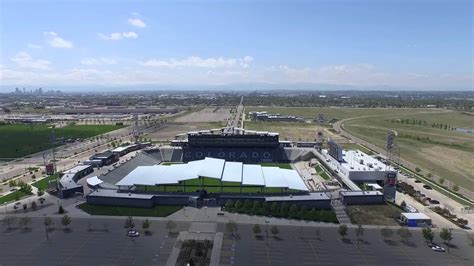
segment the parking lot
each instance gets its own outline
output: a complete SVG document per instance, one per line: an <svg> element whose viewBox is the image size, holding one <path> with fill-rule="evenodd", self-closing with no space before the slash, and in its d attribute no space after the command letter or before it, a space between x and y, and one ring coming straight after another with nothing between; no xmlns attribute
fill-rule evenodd
<svg viewBox="0 0 474 266"><path fill-rule="evenodd" d="M349 230L348 236L342 241L335 227L320 227L320 238L316 234L317 227L278 226L280 233L275 236L269 233L268 245L265 235L266 226L262 226L262 233L255 237L250 224L238 224L236 237L225 234L220 256L220 265L425 265L472 265L473 259L472 248L469 244L465 232L455 232L450 253L433 252L424 242L419 231L412 231L413 236L404 244L395 233L388 242L381 239L379 229L365 229L365 233L358 246L353 228ZM144 235L141 225L141 220L135 220L135 228L142 234L133 242L126 235L123 219L73 219L69 231L64 231L59 219L55 218L54 230L49 233L48 240L41 219L33 219L28 230L19 229L7 230L3 223L0 228L0 265L7 265L122 265L165 265L177 237L176 233L169 234L164 221L152 221L150 236ZM190 223L179 223L176 232L189 230ZM218 224L217 231L225 231L225 224ZM440 243L437 235L434 240Z"/></svg>

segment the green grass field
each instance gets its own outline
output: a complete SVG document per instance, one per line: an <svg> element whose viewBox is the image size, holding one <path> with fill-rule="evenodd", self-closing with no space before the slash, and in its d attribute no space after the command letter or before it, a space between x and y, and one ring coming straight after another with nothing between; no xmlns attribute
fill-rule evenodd
<svg viewBox="0 0 474 266"><path fill-rule="evenodd" d="M6 203L14 201L18 199L20 199L28 195L22 191L17 190L17 191L11 193L7 195L0 197L0 204Z"/></svg>
<svg viewBox="0 0 474 266"><path fill-rule="evenodd" d="M48 185L49 181L50 181L54 180L58 178L58 174L54 174L54 175L47 176L47 177L33 183L32 182L32 186L34 186L38 188L39 189L44 191L48 189Z"/></svg>
<svg viewBox="0 0 474 266"><path fill-rule="evenodd" d="M159 217L166 217L174 213L182 208L182 206L156 206L152 208L139 208L125 207L105 206L93 205L86 203L84 203L78 206L83 211L92 215L97 215L120 216L136 216Z"/></svg>
<svg viewBox="0 0 474 266"><path fill-rule="evenodd" d="M11 124L7 125L0 125L0 158L18 158L44 150L51 148L50 139L51 130L48 125L34 125ZM79 138L87 138L98 135L118 129L124 126L106 125L72 125L55 129L55 133L56 139L63 138L67 139L70 138L74 139Z"/></svg>
<svg viewBox="0 0 474 266"><path fill-rule="evenodd" d="M389 130L393 130L397 133L396 142L400 149L400 156L404 159L409 161L430 172L453 182L472 191L474 190L474 166L471 159L474 158L474 135L451 130L440 129L431 127L431 124L436 123L448 124L454 127L472 128L474 124L474 117L457 112L450 112L441 114L427 114L395 115L376 117L352 119L344 124L345 129L355 136L370 142L381 148L385 147L386 135ZM393 119L411 119L427 121L425 125L401 124L392 122Z"/></svg>
<svg viewBox="0 0 474 266"><path fill-rule="evenodd" d="M331 180L331 178L324 170L321 165L317 165L316 164L315 169L318 175L320 175L323 179L327 180Z"/></svg>

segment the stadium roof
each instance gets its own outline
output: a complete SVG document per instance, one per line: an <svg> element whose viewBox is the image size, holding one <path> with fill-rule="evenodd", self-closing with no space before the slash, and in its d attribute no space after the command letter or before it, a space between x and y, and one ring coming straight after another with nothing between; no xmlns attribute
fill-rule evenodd
<svg viewBox="0 0 474 266"><path fill-rule="evenodd" d="M286 188L305 191L309 191L299 175L295 170L283 169L276 167L264 167L257 165L244 164L237 162L226 162L225 160L206 157L204 160L193 161L186 164L175 164L167 166L163 165L145 166L138 166L115 185L120 186L148 185L152 186L157 185L177 184L181 181L203 177L214 178L229 182L240 182L244 185L276 187Z"/></svg>

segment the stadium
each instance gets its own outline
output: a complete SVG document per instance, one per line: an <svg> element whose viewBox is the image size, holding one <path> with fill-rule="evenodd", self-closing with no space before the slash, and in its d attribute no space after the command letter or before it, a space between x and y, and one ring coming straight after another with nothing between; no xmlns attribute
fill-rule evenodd
<svg viewBox="0 0 474 266"><path fill-rule="evenodd" d="M171 146L141 150L136 156L112 171L100 177L100 182L95 177L93 183L89 184L93 191L87 195L87 201L93 204L150 207L158 204L165 205L176 205L180 204L197 206L208 205L222 205L229 199L249 199L265 201L298 201L309 206L323 208L330 208L330 199L323 193L310 193L305 183L296 170L291 169L289 162L308 156L308 152L301 149L284 147L279 141L279 133L248 131L238 128L225 128L180 134L172 141Z"/></svg>
<svg viewBox="0 0 474 266"><path fill-rule="evenodd" d="M331 209L331 198L323 191L312 192L302 176L289 165L294 162L317 159L326 165L333 165L333 160L344 166L354 151L342 153L342 147L330 143L330 151L321 149L321 143L316 143L308 148L301 148L294 144L288 147L287 143L279 141L279 134L273 132L251 131L233 127L190 132L178 135L168 147L150 148L141 150L131 159L104 175L90 179L89 186L92 190L86 197L89 204L140 207L150 207L161 205L221 206L228 200L256 200L270 202L289 202L319 208ZM373 182L374 186L378 184L391 191L385 184L387 172L376 169L372 173L366 169L357 173L352 169L350 175L342 173L342 168L327 167L333 174L351 193L339 194L344 203L354 202L372 204L383 202L384 194L379 191L361 191L354 177L364 177L364 182ZM367 156L357 152L358 157L348 163L352 168L356 161L360 164L360 156ZM370 159L366 158L367 162L375 164Z"/></svg>

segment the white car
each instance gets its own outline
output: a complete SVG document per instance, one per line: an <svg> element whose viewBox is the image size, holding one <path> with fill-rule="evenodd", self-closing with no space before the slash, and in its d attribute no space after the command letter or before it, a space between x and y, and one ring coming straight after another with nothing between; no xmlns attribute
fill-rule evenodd
<svg viewBox="0 0 474 266"><path fill-rule="evenodd" d="M443 247L436 245L434 245L430 248L434 251L439 252L445 252L445 249Z"/></svg>
<svg viewBox="0 0 474 266"><path fill-rule="evenodd" d="M135 230L129 230L128 232L128 236L131 237L139 237L139 232Z"/></svg>

